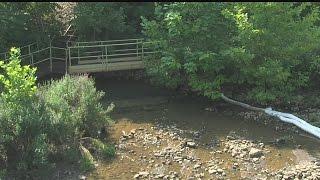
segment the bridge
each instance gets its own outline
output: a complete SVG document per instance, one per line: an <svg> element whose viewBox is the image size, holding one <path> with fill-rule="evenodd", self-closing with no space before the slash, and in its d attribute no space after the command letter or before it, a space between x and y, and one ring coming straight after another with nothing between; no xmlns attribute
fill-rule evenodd
<svg viewBox="0 0 320 180"><path fill-rule="evenodd" d="M144 65L143 60L149 55L157 52L149 49L151 42L147 42L142 39L124 39L120 40L99 41L83 42L66 43L66 47L59 47L55 46L50 43L48 47L43 48L39 48L39 44L35 43L20 47L21 53L21 65L30 65L38 68L37 75L39 77L54 73L62 74L67 73L71 74L78 73L106 72L124 70L144 69ZM9 57L9 53L0 53L0 59L7 61Z"/></svg>

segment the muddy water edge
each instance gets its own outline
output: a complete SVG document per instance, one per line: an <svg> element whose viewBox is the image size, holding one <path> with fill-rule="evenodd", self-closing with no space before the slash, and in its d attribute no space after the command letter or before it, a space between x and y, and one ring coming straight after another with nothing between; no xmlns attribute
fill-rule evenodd
<svg viewBox="0 0 320 180"><path fill-rule="evenodd" d="M96 85L99 90L105 91L106 95L103 101L106 105L113 101L117 107L112 114L115 124L110 127L110 139L117 147L117 157L109 162L100 162L97 170L85 176L89 179L197 179L262 179L311 178L320 179L320 164L318 160L320 156L320 141L312 138L303 136L283 129L292 127L278 122L274 119L261 116L257 119L248 117L246 110L223 103L215 104L203 98L187 95L182 95L166 89L153 86L141 80L116 80L96 78Z"/></svg>

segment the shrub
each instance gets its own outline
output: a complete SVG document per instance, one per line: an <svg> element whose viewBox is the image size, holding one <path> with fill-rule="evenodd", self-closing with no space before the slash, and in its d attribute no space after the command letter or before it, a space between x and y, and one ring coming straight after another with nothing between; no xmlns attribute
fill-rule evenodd
<svg viewBox="0 0 320 180"><path fill-rule="evenodd" d="M93 170L95 167L93 162L85 156L81 158L80 161L80 171L85 172Z"/></svg>
<svg viewBox="0 0 320 180"><path fill-rule="evenodd" d="M49 125L49 120L45 110L44 105L36 96L36 86L35 69L28 66L21 66L19 58L20 54L19 49L12 48L10 53L11 55L9 63L0 62L0 66L4 72L0 77L0 82L3 87L0 98L0 141L3 142L7 158L8 165L18 169L21 172L25 173L27 170L45 167L48 165L47 158L49 148L46 133Z"/></svg>
<svg viewBox="0 0 320 180"><path fill-rule="evenodd" d="M94 139L93 141L93 145L96 150L97 150L101 157L105 158L103 159L111 158L115 156L115 147L112 145L106 144L101 141L97 139Z"/></svg>
<svg viewBox="0 0 320 180"><path fill-rule="evenodd" d="M76 76L74 77L66 75L62 80L52 81L48 84L40 88L39 95L45 101L46 109L50 115L52 120L52 127L49 139L53 140L57 143L73 145L78 144L80 138L84 136L98 137L98 131L110 122L110 119L107 112L103 107L100 101L104 94L103 92L98 92L95 87L93 79L83 76Z"/></svg>
<svg viewBox="0 0 320 180"><path fill-rule="evenodd" d="M15 175L25 178L36 175L40 175L38 170L45 172L59 154L70 161L77 161L80 157L81 137L88 136L95 138L99 136L98 131L105 127L110 121L108 114L112 109L112 105L105 110L99 101L105 93L96 91L93 80L87 77L82 76L76 77L66 76L62 79L57 81L52 81L39 88L36 87L35 69L28 66L21 66L19 58L20 53L19 49L12 48L11 51L11 57L9 63L0 62L0 66L3 72L0 76L0 82L2 89L0 97L0 166L0 176L4 176L7 170L16 170ZM85 169L92 169L87 158L82 156L81 167Z"/></svg>
<svg viewBox="0 0 320 180"><path fill-rule="evenodd" d="M160 52L147 60L147 72L153 81L174 88L188 86L190 90L195 91L204 96L214 99L219 98L221 92L226 94L230 93L238 95L243 93L247 100L257 101L262 104L273 102L285 102L293 97L292 93L301 88L315 84L319 84L317 78L319 74L319 39L320 34L319 21L319 7L309 3L276 3L272 2L262 3L225 3L221 2L199 3L185 3L156 4L155 18L150 20L143 19L144 34L152 41L159 42L153 47ZM311 77L314 77L312 82Z"/></svg>

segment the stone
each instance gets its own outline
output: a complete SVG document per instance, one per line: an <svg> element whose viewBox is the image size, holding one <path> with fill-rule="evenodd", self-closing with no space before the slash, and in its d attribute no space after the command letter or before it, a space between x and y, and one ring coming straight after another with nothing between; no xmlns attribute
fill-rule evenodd
<svg viewBox="0 0 320 180"><path fill-rule="evenodd" d="M162 178L166 175L162 174L160 174L155 177L157 178Z"/></svg>
<svg viewBox="0 0 320 180"><path fill-rule="evenodd" d="M253 158L252 161L254 162L258 162L259 160L259 158Z"/></svg>
<svg viewBox="0 0 320 180"><path fill-rule="evenodd" d="M223 174L223 170L219 168L218 170L217 168L217 172L221 174L222 172Z"/></svg>
<svg viewBox="0 0 320 180"><path fill-rule="evenodd" d="M243 158L247 155L245 153L241 153L239 156L241 157L239 158Z"/></svg>
<svg viewBox="0 0 320 180"><path fill-rule="evenodd" d="M249 152L249 157L253 158L256 157L261 157L263 155L263 151L259 149L255 148L251 148Z"/></svg>
<svg viewBox="0 0 320 180"><path fill-rule="evenodd" d="M138 179L140 176L139 172L138 174L136 174L134 175L134 179Z"/></svg>
<svg viewBox="0 0 320 180"><path fill-rule="evenodd" d="M83 175L79 175L79 179L82 180L88 179L87 178L87 177Z"/></svg>
<svg viewBox="0 0 320 180"><path fill-rule="evenodd" d="M149 175L149 173L145 171L141 171L143 172L139 172L140 176L144 176L144 177Z"/></svg>
<svg viewBox="0 0 320 180"><path fill-rule="evenodd" d="M227 136L226 138L229 140L235 140L236 138L232 136Z"/></svg>
<svg viewBox="0 0 320 180"><path fill-rule="evenodd" d="M204 173L200 173L200 177L204 177Z"/></svg>
<svg viewBox="0 0 320 180"><path fill-rule="evenodd" d="M239 166L239 164L237 163L232 164L235 166Z"/></svg>
<svg viewBox="0 0 320 180"><path fill-rule="evenodd" d="M262 148L264 148L264 143L259 143L259 146Z"/></svg>
<svg viewBox="0 0 320 180"><path fill-rule="evenodd" d="M185 143L186 147L192 148L196 148L196 143L191 141L189 141Z"/></svg>
<svg viewBox="0 0 320 180"><path fill-rule="evenodd" d="M208 173L209 171L209 174L213 174L217 172L217 170L213 169L209 169Z"/></svg>

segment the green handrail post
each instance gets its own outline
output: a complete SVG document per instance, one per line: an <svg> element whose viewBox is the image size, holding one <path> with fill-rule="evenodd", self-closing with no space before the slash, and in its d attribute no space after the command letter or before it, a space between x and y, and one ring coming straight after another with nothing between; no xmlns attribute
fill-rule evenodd
<svg viewBox="0 0 320 180"><path fill-rule="evenodd" d="M139 40L137 38L136 43L137 43L136 48L137 58L138 56L138 51L139 53L138 49L139 51L138 44L139 44Z"/></svg>
<svg viewBox="0 0 320 180"><path fill-rule="evenodd" d="M106 62L105 60L106 66L106 71L108 71L108 53L107 46L105 46L106 56Z"/></svg>
<svg viewBox="0 0 320 180"><path fill-rule="evenodd" d="M142 41L142 51L141 60L145 59L144 58L144 43Z"/></svg>
<svg viewBox="0 0 320 180"><path fill-rule="evenodd" d="M33 53L31 53L31 65L33 65L34 61Z"/></svg>
<svg viewBox="0 0 320 180"><path fill-rule="evenodd" d="M68 74L68 49L66 46L65 53L65 74Z"/></svg>
<svg viewBox="0 0 320 180"><path fill-rule="evenodd" d="M50 60L50 72L52 72L52 48L51 44L52 46L51 41L50 39L50 48L49 46L50 54L50 58L49 56Z"/></svg>

